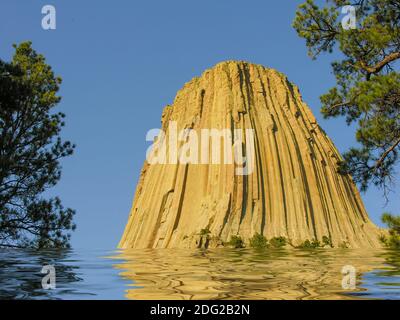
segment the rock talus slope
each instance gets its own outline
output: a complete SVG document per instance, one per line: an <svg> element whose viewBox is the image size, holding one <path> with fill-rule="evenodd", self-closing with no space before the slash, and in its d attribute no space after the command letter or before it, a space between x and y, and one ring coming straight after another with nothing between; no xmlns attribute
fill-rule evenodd
<svg viewBox="0 0 400 320"><path fill-rule="evenodd" d="M369 219L357 189L350 177L337 174L337 162L341 160L341 156L331 141L317 123L311 111L303 101L297 87L290 83L285 76L275 70L244 62L228 61L219 64L186 84L178 93L172 105L165 107L162 117L162 128L166 133L166 140L170 138L168 132L171 123L176 123L178 130L189 128L198 132L202 129L254 129L254 171L247 175L236 175L236 164L201 164L183 163L153 164L145 163L141 173L128 222L118 247L125 248L173 248L216 247L229 240L232 235L239 235L246 242L257 232L269 239L278 236L285 236L294 245L313 239L321 240L325 236L331 239L333 246L339 246L345 243L350 247L379 247L378 229Z"/></svg>

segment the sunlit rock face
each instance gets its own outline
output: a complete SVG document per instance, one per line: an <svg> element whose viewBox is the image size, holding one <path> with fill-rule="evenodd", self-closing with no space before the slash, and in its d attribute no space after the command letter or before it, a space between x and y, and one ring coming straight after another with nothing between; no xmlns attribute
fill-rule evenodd
<svg viewBox="0 0 400 320"><path fill-rule="evenodd" d="M228 61L219 64L184 85L177 95L172 105L166 106L163 112L161 127L164 133L143 166L128 222L119 246L123 248L173 248L220 247L234 235L239 235L247 245L250 238L258 232L268 239L279 236L285 237L294 247L307 240L329 238L334 247L345 245L349 247L379 247L378 230L370 221L359 194L350 176L338 175L337 164L342 158L334 145L317 123L308 106L303 102L298 89L281 73L261 66L244 62ZM224 133L219 147L211 138L207 146L201 134L206 129ZM219 150L222 161L207 160L207 152L210 160Z"/></svg>

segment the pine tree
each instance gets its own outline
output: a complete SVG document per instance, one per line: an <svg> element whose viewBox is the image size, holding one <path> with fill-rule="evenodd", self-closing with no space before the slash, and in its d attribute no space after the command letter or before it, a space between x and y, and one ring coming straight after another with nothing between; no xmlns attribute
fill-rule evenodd
<svg viewBox="0 0 400 320"><path fill-rule="evenodd" d="M344 116L348 124L357 123L356 139L360 146L350 149L344 156L344 160L337 169L344 174L351 174L362 190L366 190L371 183L383 189L385 197L395 178L395 171L399 158L400 136L400 77L397 64L400 57L400 2L396 0L361 0L357 1L341 0L327 0L325 7L320 7L312 0L308 0L299 6L293 25L299 36L305 39L310 55L313 59L323 52L340 51L343 58L332 63L333 72L336 78L336 86L321 96L322 112L325 118ZM389 235L381 238L382 242L389 247L400 248L400 218L385 212L381 220L389 226ZM342 22L338 20L342 6L352 5L356 13L356 29L344 28Z"/></svg>
<svg viewBox="0 0 400 320"><path fill-rule="evenodd" d="M55 76L50 66L46 64L45 58L33 50L30 42L24 42L18 46L14 45L15 53L11 62L0 61L0 246L33 247L39 248L68 246L70 237L69 230L74 230L75 226L72 221L75 212L71 209L64 209L59 198L44 199L43 192L47 189L56 185L61 175L60 159L73 153L74 146L69 141L63 142L59 135L64 123L64 114L60 112L54 112L53 108L60 102L60 98L57 94L62 79Z"/></svg>
<svg viewBox="0 0 400 320"><path fill-rule="evenodd" d="M317 6L313 0L309 0L299 6L293 25L299 36L305 39L310 55L314 59L323 52L341 51L342 60L333 61L332 66L337 85L321 96L322 113L326 118L344 116L348 124L357 123L356 138L360 146L352 148L345 154L340 169L343 173L350 173L364 191L371 183L383 188L386 195L394 178L395 168L397 163L400 143L400 77L396 63L400 58L400 2L396 0L364 0L358 1L328 0L324 7ZM343 28L340 18L341 8L346 5L352 5L356 11L356 29Z"/></svg>

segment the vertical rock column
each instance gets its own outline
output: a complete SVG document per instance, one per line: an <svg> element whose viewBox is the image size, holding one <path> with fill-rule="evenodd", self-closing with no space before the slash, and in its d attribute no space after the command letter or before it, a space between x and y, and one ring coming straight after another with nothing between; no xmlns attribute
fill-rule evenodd
<svg viewBox="0 0 400 320"><path fill-rule="evenodd" d="M246 129L253 129L254 169L250 175L236 175L237 164L190 163L144 164L139 180L128 223L119 245L122 248L162 248L175 247L190 248L202 246L216 247L229 240L232 235L240 235L246 242L257 232L268 238L283 236L289 239L294 246L308 240L317 239L321 241L324 236L330 238L334 247L345 243L351 247L379 247L378 230L369 219L357 189L350 176L337 174L337 164L341 157L334 145L317 123L312 113L302 100L297 87L290 83L285 76L274 70L244 62L227 61L219 64L186 84L178 93L172 105L165 107L162 117L162 129L166 132L165 141L177 141L170 131L172 124L176 125L178 132L184 129L192 129L200 140L202 129L228 129L232 134L239 129L246 136ZM220 152L223 154L223 139ZM177 144L182 147L184 141ZM167 159L170 153L168 146Z"/></svg>

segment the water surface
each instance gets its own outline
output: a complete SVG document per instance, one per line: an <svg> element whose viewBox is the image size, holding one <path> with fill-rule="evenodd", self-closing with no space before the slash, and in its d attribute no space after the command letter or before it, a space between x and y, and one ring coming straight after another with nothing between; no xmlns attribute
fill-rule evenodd
<svg viewBox="0 0 400 320"><path fill-rule="evenodd" d="M175 250L169 249L113 251L101 250L58 250L37 251L0 249L0 298L5 299L400 299L400 252L386 250L364 251L346 249L288 250L218 249L212 250ZM44 265L54 265L56 272L56 289L42 289L42 277L41 270ZM345 265L354 267L357 272L356 289L342 289L342 269Z"/></svg>

